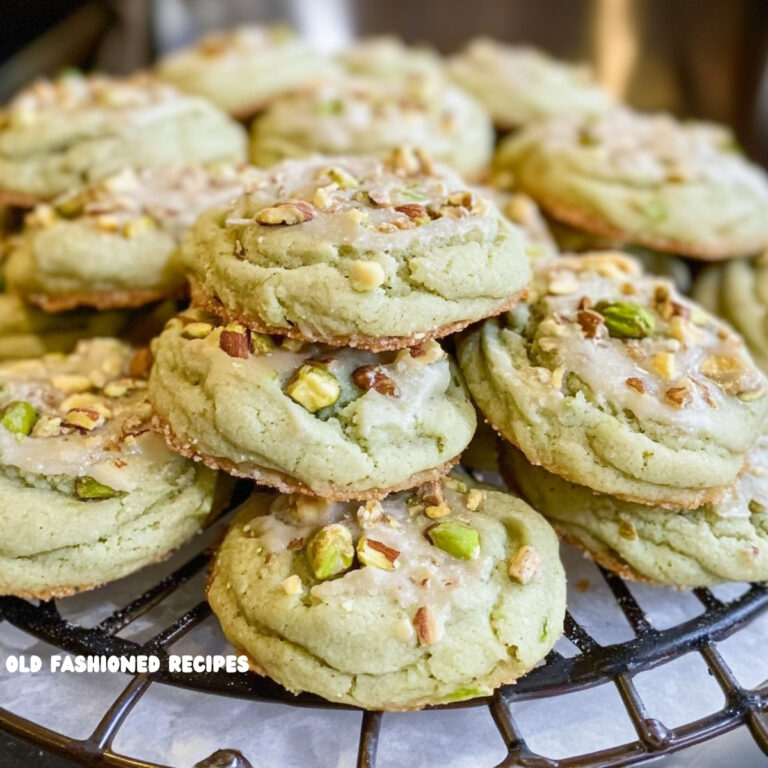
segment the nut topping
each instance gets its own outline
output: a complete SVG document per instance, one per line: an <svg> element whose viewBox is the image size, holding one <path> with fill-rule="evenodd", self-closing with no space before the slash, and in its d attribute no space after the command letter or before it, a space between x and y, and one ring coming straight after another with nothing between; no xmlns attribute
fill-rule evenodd
<svg viewBox="0 0 768 768"><path fill-rule="evenodd" d="M263 209L257 212L254 219L257 223L266 226L275 226L280 225L291 226L303 223L309 221L314 218L313 206L305 201L298 200L277 204Z"/></svg>
<svg viewBox="0 0 768 768"><path fill-rule="evenodd" d="M630 377L625 380L625 384L630 388L635 390L641 393L645 393L646 389L644 382L640 379L636 377Z"/></svg>
<svg viewBox="0 0 768 768"><path fill-rule="evenodd" d="M394 548L388 546L382 542L363 535L359 540L356 548L358 560L363 565L391 571L398 567L400 551Z"/></svg>
<svg viewBox="0 0 768 768"><path fill-rule="evenodd" d="M469 525L455 521L444 521L433 525L427 529L426 534L433 545L455 558L466 560L476 559L480 550L479 533Z"/></svg>
<svg viewBox="0 0 768 768"><path fill-rule="evenodd" d="M400 392L394 380L387 375L381 366L373 365L366 365L358 368L352 373L352 378L355 384L365 391L374 390L380 394L395 397L400 397Z"/></svg>
<svg viewBox="0 0 768 768"><path fill-rule="evenodd" d="M413 624L420 644L425 646L433 644L438 641L439 635L437 623L431 609L427 606L421 606L416 612L413 620Z"/></svg>
<svg viewBox="0 0 768 768"><path fill-rule="evenodd" d="M340 524L330 524L320 529L307 543L306 552L307 559L311 569L317 579L324 580L339 575L349 569L354 559L355 552L350 531L344 526Z"/></svg>
<svg viewBox="0 0 768 768"><path fill-rule="evenodd" d="M37 420L37 416L35 408L29 403L22 401L15 401L6 405L0 412L0 424L8 431L18 436L26 436L30 434Z"/></svg>
<svg viewBox="0 0 768 768"><path fill-rule="evenodd" d="M242 359L248 359L250 350L250 334L248 330L242 326L236 325L231 325L222 330L219 339L219 346L230 357Z"/></svg>
<svg viewBox="0 0 768 768"><path fill-rule="evenodd" d="M587 338L596 338L599 334L600 330L604 328L604 320L601 314L590 309L586 308L578 311L577 316L577 320Z"/></svg>
<svg viewBox="0 0 768 768"><path fill-rule="evenodd" d="M542 572L542 564L540 555L535 548L529 545L525 545L519 549L511 559L508 566L508 572L509 576L524 585L529 583L540 576Z"/></svg>

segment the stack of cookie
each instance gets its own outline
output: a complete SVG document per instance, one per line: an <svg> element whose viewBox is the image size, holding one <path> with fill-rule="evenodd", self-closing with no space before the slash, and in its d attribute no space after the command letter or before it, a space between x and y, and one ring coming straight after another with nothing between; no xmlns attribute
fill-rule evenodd
<svg viewBox="0 0 768 768"><path fill-rule="evenodd" d="M629 577L682 586L696 586L729 579L765 579L768 575L764 495L764 444L758 440L768 408L765 378L752 361L740 337L662 280L642 273L638 264L622 253L559 257L536 265L530 298L501 319L489 320L460 342L459 359L475 400L494 428L517 449L506 446L501 456L504 474L569 540L589 550L599 562Z"/></svg>
<svg viewBox="0 0 768 768"><path fill-rule="evenodd" d="M186 280L175 253L181 235L202 209L241 193L253 171L237 164L245 157L245 131L214 106L142 76L120 80L69 73L53 82L41 81L17 96L4 111L0 127L0 196L5 204L35 207L25 216L12 216L3 249L6 293L0 296L0 358L34 358L0 365L0 490L5 518L0 560L0 593L42 598L62 596L115 579L163 557L186 541L227 500L231 480L172 453L150 429L151 409L147 400L148 352L111 337L120 333L135 339L152 333L156 302L185 293ZM167 317L177 310L164 305L158 313Z"/></svg>
<svg viewBox="0 0 768 768"><path fill-rule="evenodd" d="M152 345L154 360L149 387L157 427L173 450L211 466L280 490L284 495L257 493L235 520L213 567L207 594L228 638L251 658L255 667L290 688L365 707L408 708L478 696L516 678L546 655L561 631L564 605L564 580L553 533L535 513L511 497L445 476L475 433L475 413L459 371L437 338L509 309L522 297L529 275L522 239L491 202L477 195L453 172L435 165L423 152L399 149L384 157L336 157L286 161L265 172L247 195L202 215L183 240L182 255L192 286L193 308L171 321Z"/></svg>

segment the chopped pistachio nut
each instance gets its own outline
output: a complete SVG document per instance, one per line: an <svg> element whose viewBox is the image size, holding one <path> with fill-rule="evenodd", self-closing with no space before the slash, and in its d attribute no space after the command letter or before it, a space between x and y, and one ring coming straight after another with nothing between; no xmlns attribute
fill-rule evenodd
<svg viewBox="0 0 768 768"><path fill-rule="evenodd" d="M36 422L32 430L32 436L37 438L52 437L59 435L62 431L61 426L62 421L60 417L41 416Z"/></svg>
<svg viewBox="0 0 768 768"><path fill-rule="evenodd" d="M285 388L286 394L311 413L315 412L336 402L341 395L341 388L338 380L335 375L322 366L308 362L301 366L295 373Z"/></svg>
<svg viewBox="0 0 768 768"><path fill-rule="evenodd" d="M293 494L290 498L290 509L291 513L296 520L301 523L310 523L318 521L327 511L329 504L328 500L301 494Z"/></svg>
<svg viewBox="0 0 768 768"><path fill-rule="evenodd" d="M430 519L436 519L444 517L450 514L451 510L449 506L443 502L438 503L440 504L427 505L424 512Z"/></svg>
<svg viewBox="0 0 768 768"><path fill-rule="evenodd" d="M368 500L358 508L356 515L358 523L363 527L373 525L380 521L383 515L383 508L379 500Z"/></svg>
<svg viewBox="0 0 768 768"><path fill-rule="evenodd" d="M653 367L656 373L664 379L669 381L673 379L676 373L675 354L670 352L658 352L653 357Z"/></svg>
<svg viewBox="0 0 768 768"><path fill-rule="evenodd" d="M302 351L304 347L305 343L302 339L295 339L288 337L282 339L281 343L281 347L291 352L297 353Z"/></svg>
<svg viewBox="0 0 768 768"><path fill-rule="evenodd" d="M475 529L468 525L455 521L444 521L428 527L426 534L433 545L455 558L467 560L476 558L480 551L479 534Z"/></svg>
<svg viewBox="0 0 768 768"><path fill-rule="evenodd" d="M359 181L353 176L341 168L337 167L332 167L325 171L329 178L338 185L340 189L344 190L359 187Z"/></svg>
<svg viewBox="0 0 768 768"><path fill-rule="evenodd" d="M398 567L400 551L394 548L388 546L384 543L366 536L362 536L358 541L356 549L359 562L365 566L370 566L385 570L393 570Z"/></svg>
<svg viewBox="0 0 768 768"><path fill-rule="evenodd" d="M123 227L122 234L129 239L137 237L146 232L157 228L157 225L154 219L148 216L143 216L127 222Z"/></svg>
<svg viewBox="0 0 768 768"><path fill-rule="evenodd" d="M76 374L62 374L51 377L51 384L57 389L68 394L89 391L93 386L91 381L88 377Z"/></svg>
<svg viewBox="0 0 768 768"><path fill-rule="evenodd" d="M320 580L328 579L341 574L350 568L354 559L355 551L350 530L340 524L330 524L322 528L314 534L308 542L306 548L306 553L309 565L316 578Z"/></svg>
<svg viewBox="0 0 768 768"><path fill-rule="evenodd" d="M400 350L397 354L396 359L396 363L402 363L420 366L429 365L446 357L446 353L438 342L434 340L430 340L413 347Z"/></svg>
<svg viewBox="0 0 768 768"><path fill-rule="evenodd" d="M444 481L445 486L450 489L458 493L467 493L468 488L465 482L456 478L449 476L447 476Z"/></svg>
<svg viewBox="0 0 768 768"><path fill-rule="evenodd" d="M273 351L275 347L275 343L270 336L262 333L251 332L250 337L250 345L252 353L258 356L267 355Z"/></svg>
<svg viewBox="0 0 768 768"><path fill-rule="evenodd" d="M37 416L35 408L29 403L22 401L13 401L5 406L0 413L0 423L5 429L14 434L26 436L31 433L37 420Z"/></svg>
<svg viewBox="0 0 768 768"><path fill-rule="evenodd" d="M101 415L105 420L112 416L112 412L102 401L97 395L90 393L79 393L68 396L59 406L59 412L66 413L74 409L83 408L94 411Z"/></svg>
<svg viewBox="0 0 768 768"><path fill-rule="evenodd" d="M291 202L279 203L271 207L264 208L256 213L254 220L261 225L270 226L280 225L291 226L306 222L314 218L313 208L310 204L304 201L293 201Z"/></svg>
<svg viewBox="0 0 768 768"><path fill-rule="evenodd" d="M400 642L407 643L412 641L414 634L414 626L407 618L403 618L396 623L394 628L395 636Z"/></svg>
<svg viewBox="0 0 768 768"><path fill-rule="evenodd" d="M103 389L103 394L111 398L118 398L122 397L128 393L140 389L145 389L147 385L146 381L139 379L135 379L124 377L108 382Z"/></svg>
<svg viewBox="0 0 768 768"><path fill-rule="evenodd" d="M241 359L248 359L250 351L250 346L249 331L241 325L233 324L225 327L221 332L219 338L219 347L230 357Z"/></svg>
<svg viewBox="0 0 768 768"><path fill-rule="evenodd" d="M628 540L637 540L639 537L636 529L632 522L624 518L620 518L618 525L618 532L621 537Z"/></svg>
<svg viewBox="0 0 768 768"><path fill-rule="evenodd" d="M763 514L766 510L765 505L755 499L751 499L748 505L749 511L753 514Z"/></svg>
<svg viewBox="0 0 768 768"><path fill-rule="evenodd" d="M509 576L524 585L527 584L542 574L542 565L540 556L536 549L529 545L523 545L509 561L508 570Z"/></svg>
<svg viewBox="0 0 768 768"><path fill-rule="evenodd" d="M182 334L185 338L192 339L202 339L207 337L213 330L213 325L205 322L192 322L184 327Z"/></svg>
<svg viewBox="0 0 768 768"><path fill-rule="evenodd" d="M420 645L430 645L438 641L439 637L439 629L434 615L428 606L421 606L414 616L413 623Z"/></svg>
<svg viewBox="0 0 768 768"><path fill-rule="evenodd" d="M603 317L610 336L620 338L644 338L653 334L655 327L655 322L652 314L645 308L633 302L619 301L610 303L599 303L595 308Z"/></svg>
<svg viewBox="0 0 768 768"><path fill-rule="evenodd" d="M302 589L302 582L301 577L297 574L293 574L282 581L281 586L287 595L297 595L301 593Z"/></svg>
<svg viewBox="0 0 768 768"><path fill-rule="evenodd" d="M91 431L104 424L104 418L98 411L88 408L74 408L67 412L62 423L64 426L71 427L86 431Z"/></svg>
<svg viewBox="0 0 768 768"><path fill-rule="evenodd" d="M478 489L470 489L467 493L465 504L469 511L477 511L485 499L487 495L486 491Z"/></svg>
<svg viewBox="0 0 768 768"><path fill-rule="evenodd" d="M385 282L386 276L383 268L379 263L370 261L357 260L353 262L350 273L350 282L353 290L360 292L365 292L374 290L379 287Z"/></svg>
<svg viewBox="0 0 768 768"><path fill-rule="evenodd" d="M79 498L87 500L94 499L107 499L112 498L117 495L117 491L110 487L100 483L89 476L85 476L76 478L75 485L75 490L76 494Z"/></svg>

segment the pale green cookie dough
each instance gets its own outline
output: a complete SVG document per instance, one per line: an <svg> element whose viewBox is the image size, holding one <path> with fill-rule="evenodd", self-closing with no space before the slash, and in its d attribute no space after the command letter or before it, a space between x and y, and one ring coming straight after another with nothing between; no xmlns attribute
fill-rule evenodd
<svg viewBox="0 0 768 768"><path fill-rule="evenodd" d="M3 533L0 543L0 593L45 599L71 594L121 577L170 553L194 534L219 503L226 484L217 489L217 473L169 452L160 437L149 430L151 409L147 401L144 355L113 339L82 341L71 356L53 355L0 365L0 521Z"/></svg>
<svg viewBox="0 0 768 768"><path fill-rule="evenodd" d="M491 201L468 189L459 176L444 167L434 167L425 154L398 149L385 158L317 158L283 163L267 172L263 185L224 208L204 213L183 240L183 257L189 271L195 303L257 330L332 344L379 349L403 347L446 334L510 307L527 284L529 272L520 236Z"/></svg>
<svg viewBox="0 0 768 768"><path fill-rule="evenodd" d="M768 371L768 255L764 254L756 258L733 260L721 265L710 266L699 274L693 288L693 297L713 313L725 319L744 337L750 351L758 364L764 371Z"/></svg>
<svg viewBox="0 0 768 768"><path fill-rule="evenodd" d="M407 46L397 36L382 35L362 39L342 51L338 56L339 62L350 74L386 78L405 78L422 75L443 75L443 63L438 53L431 48L424 46Z"/></svg>
<svg viewBox="0 0 768 768"><path fill-rule="evenodd" d="M92 185L76 189L57 198L51 204L41 203L26 217L24 229L19 236L11 239L5 271L9 289L47 310L57 312L80 306L107 308L138 306L186 291L186 277L176 250L182 236L201 212L213 206L226 204L258 181L260 172L253 167L220 163L207 167L197 165L136 170L127 168Z"/></svg>
<svg viewBox="0 0 768 768"><path fill-rule="evenodd" d="M129 319L125 313L115 311L98 313L85 310L53 315L44 312L27 304L19 296L0 293L0 360L35 357L51 352L70 352L80 339L93 337L114 335L126 326Z"/></svg>
<svg viewBox="0 0 768 768"><path fill-rule="evenodd" d="M334 71L332 63L286 27L249 25L208 34L189 47L173 53L161 59L155 70L157 77L171 83L183 91L203 96L240 120L252 117L278 95L300 86L316 76Z"/></svg>
<svg viewBox="0 0 768 768"><path fill-rule="evenodd" d="M150 380L150 397L157 416L157 424L173 449L236 475L252 478L285 491L300 491L330 498L366 498L383 495L390 490L408 488L444 475L470 441L475 429L475 412L455 364L434 341L408 351L378 353L326 347L276 339L250 332L240 325L220 326L213 316L192 309L171 321L152 347L155 359Z"/></svg>
<svg viewBox="0 0 768 768"><path fill-rule="evenodd" d="M507 477L539 512L545 515L566 540L589 551L597 562L627 578L680 587L702 587L726 581L768 581L768 438L760 437L749 453L744 472L720 501L691 510L667 510L622 501L567 482L541 468L530 465L519 451L506 444L502 451L502 463Z"/></svg>
<svg viewBox="0 0 768 768"><path fill-rule="evenodd" d="M565 579L555 534L543 518L518 499L498 491L471 490L451 479L443 486L427 486L416 494L397 494L380 503L327 505L310 498L256 493L236 518L217 555L208 585L208 599L230 643L250 657L254 668L294 692L309 691L332 701L372 709L413 709L488 695L498 686L513 682L544 658L562 632L565 606ZM427 517L439 510L440 518Z"/></svg>
<svg viewBox="0 0 768 768"><path fill-rule="evenodd" d="M252 126L251 160L257 165L268 166L287 158L296 158L318 153L329 155L367 155L406 145L425 149L438 161L446 163L470 180L478 178L490 163L494 138L491 123L484 111L472 98L440 76L424 73L417 73L402 78L362 77L339 77L318 81L310 86L277 98Z"/></svg>
<svg viewBox="0 0 768 768"><path fill-rule="evenodd" d="M205 99L181 94L172 87L142 75L121 79L97 75L70 74L53 81L41 80L18 94L0 114L0 198L18 204L53 198L77 186L97 181L126 167L162 167L218 161L242 162L246 154L246 137L243 128Z"/></svg>
<svg viewBox="0 0 768 768"><path fill-rule="evenodd" d="M670 508L694 508L719 498L741 473L747 451L759 433L768 408L767 383L744 348L744 342L726 326L677 293L668 281L642 274L636 261L615 252L580 256L565 256L535 265L530 299L500 319L489 320L459 343L459 361L475 401L496 430L523 451L528 460L572 482L628 500Z"/></svg>
<svg viewBox="0 0 768 768"><path fill-rule="evenodd" d="M533 197L547 213L577 228L602 236L662 251L711 260L755 254L768 246L768 177L762 169L746 160L734 146L734 141L727 129L711 124L679 122L667 114L648 115L619 109L597 115L561 115L531 126L501 143L494 161L498 169L512 173L517 188Z"/></svg>
<svg viewBox="0 0 768 768"><path fill-rule="evenodd" d="M449 59L447 69L456 82L476 97L491 115L498 129L509 130L555 114L594 113L609 109L614 103L612 97L593 80L587 68L559 61L533 48L507 45L488 38L478 38L469 42L463 50Z"/></svg>

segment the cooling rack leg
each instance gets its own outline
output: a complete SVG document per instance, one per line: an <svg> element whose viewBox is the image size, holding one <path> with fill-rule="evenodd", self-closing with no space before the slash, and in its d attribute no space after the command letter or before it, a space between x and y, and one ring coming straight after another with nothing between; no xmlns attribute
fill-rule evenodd
<svg viewBox="0 0 768 768"><path fill-rule="evenodd" d="M363 713L357 764L357 768L375 768L378 741L383 713L367 711Z"/></svg>

